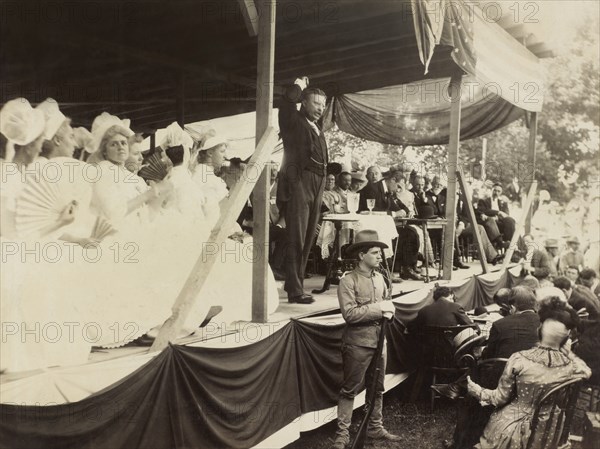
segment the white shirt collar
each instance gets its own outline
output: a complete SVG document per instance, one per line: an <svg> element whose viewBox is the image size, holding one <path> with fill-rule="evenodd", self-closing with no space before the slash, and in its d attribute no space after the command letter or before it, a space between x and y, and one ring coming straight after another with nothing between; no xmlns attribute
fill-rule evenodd
<svg viewBox="0 0 600 449"><path fill-rule="evenodd" d="M316 133L320 136L320 131L317 125L306 117L306 119L309 124Z"/></svg>

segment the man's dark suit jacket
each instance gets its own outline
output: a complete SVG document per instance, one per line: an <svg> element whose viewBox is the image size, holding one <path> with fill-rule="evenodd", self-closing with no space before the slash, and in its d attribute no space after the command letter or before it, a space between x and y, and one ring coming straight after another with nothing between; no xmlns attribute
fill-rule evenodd
<svg viewBox="0 0 600 449"><path fill-rule="evenodd" d="M589 288L575 284L573 287L572 293L568 301L569 303L576 311L585 308L590 315L590 318L597 319L600 315L600 302Z"/></svg>
<svg viewBox="0 0 600 449"><path fill-rule="evenodd" d="M319 136L308 122L304 113L296 109L295 104L299 102L302 96L302 90L299 86L294 84L286 89L284 97L279 109L279 119L280 133L284 147L284 155L280 171L280 182L278 186L277 197L278 202L288 201L291 193L299 188L296 184L302 180L302 172L306 170L316 173L322 176L326 176L326 165L328 161L327 145L322 131Z"/></svg>
<svg viewBox="0 0 600 449"><path fill-rule="evenodd" d="M538 314L532 311L525 311L525 312L507 316L493 323L488 341L486 347L483 352L483 358L508 358L514 353L523 350L532 348L539 341L537 332L540 322Z"/></svg>
<svg viewBox="0 0 600 449"><path fill-rule="evenodd" d="M384 188L383 184L386 180L381 180L372 184L367 184L360 192L359 207L359 211L368 210L367 203L367 199L375 199L375 204L374 211L394 211L392 212L403 210L408 214L409 210L407 206L405 205L394 195L389 194Z"/></svg>
<svg viewBox="0 0 600 449"><path fill-rule="evenodd" d="M425 206L429 206L433 207L433 215L439 215L440 211L438 207L437 198L436 196L435 200L430 191L424 192L425 197L428 201L424 201L421 195L416 193L413 188L409 190L414 196L414 203L417 210L421 207ZM444 207L445 210L445 204Z"/></svg>
<svg viewBox="0 0 600 449"><path fill-rule="evenodd" d="M465 325L474 324L466 314L462 306L456 303L445 300L440 298L433 303L420 309L415 320L411 322L409 327L413 332L417 331L425 326L432 326L443 327L459 325Z"/></svg>
<svg viewBox="0 0 600 449"><path fill-rule="evenodd" d="M553 267L553 262L551 256L543 249L535 249L532 256L531 265L534 269L533 276L539 279L544 279L551 275L556 275L556 271Z"/></svg>
<svg viewBox="0 0 600 449"><path fill-rule="evenodd" d="M480 199L478 203L478 212L485 215L490 216L497 216L500 210L508 215L509 211L508 204L504 201L498 198L498 203L499 211L492 210L492 201L491 197L487 197L489 198Z"/></svg>

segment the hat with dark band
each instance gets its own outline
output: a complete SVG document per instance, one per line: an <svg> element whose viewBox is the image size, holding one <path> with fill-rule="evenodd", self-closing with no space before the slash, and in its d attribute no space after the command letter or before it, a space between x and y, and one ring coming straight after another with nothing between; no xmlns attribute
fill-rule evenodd
<svg viewBox="0 0 600 449"><path fill-rule="evenodd" d="M388 245L380 241L379 240L378 233L374 230L362 230L355 235L354 242L346 248L346 255L350 257L356 257L359 252L368 250L373 247L378 247L382 249L388 248Z"/></svg>

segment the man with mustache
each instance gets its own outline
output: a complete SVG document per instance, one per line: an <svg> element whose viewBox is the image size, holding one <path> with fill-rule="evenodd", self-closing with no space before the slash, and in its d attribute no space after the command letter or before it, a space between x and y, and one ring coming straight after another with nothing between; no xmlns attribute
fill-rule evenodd
<svg viewBox="0 0 600 449"><path fill-rule="evenodd" d="M310 304L315 301L312 296L304 292L303 282L305 268L314 239L319 217L327 170L328 157L327 146L323 132L318 123L325 109L326 103L326 95L321 89L308 87L309 81L306 76L296 80L294 84L286 89L279 110L280 133L284 147L284 154L280 174L281 178L277 194L277 202L280 209L285 211L286 229L286 279L284 287L290 303ZM302 102L300 110L295 109L298 102Z"/></svg>

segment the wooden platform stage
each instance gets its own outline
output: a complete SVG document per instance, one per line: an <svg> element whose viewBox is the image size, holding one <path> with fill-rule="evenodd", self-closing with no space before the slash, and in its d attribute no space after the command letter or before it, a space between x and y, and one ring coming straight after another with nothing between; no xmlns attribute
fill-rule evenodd
<svg viewBox="0 0 600 449"><path fill-rule="evenodd" d="M269 316L269 322L264 324L245 322L239 322L226 326L219 322L218 315L206 326L193 335L178 339L177 344L217 347L228 347L246 343L252 343L281 328L291 319L302 318L329 312L334 313L339 309L337 297L337 285L332 285L329 290L321 294L314 294L315 302L312 304L300 304L288 303L286 294L283 288L283 282L277 282L280 296L280 304L276 311ZM426 283L422 281L404 280L400 283L393 285L393 296L396 302L402 303L402 295L422 289L427 290L433 289L437 282L441 285L463 281L473 276L481 274L481 266L475 261L468 264L470 268L453 271L453 281L437 280L437 269L430 269L431 282ZM141 346L128 346L114 349L94 349L90 355L88 364L104 362L125 357L136 356L147 354L149 347ZM0 376L0 384L37 374L40 370L25 372L7 373ZM324 276L314 276L305 280L305 290L309 292L322 286L324 281ZM241 339L234 336L240 333L244 334ZM62 368L56 367L47 370L57 370Z"/></svg>

